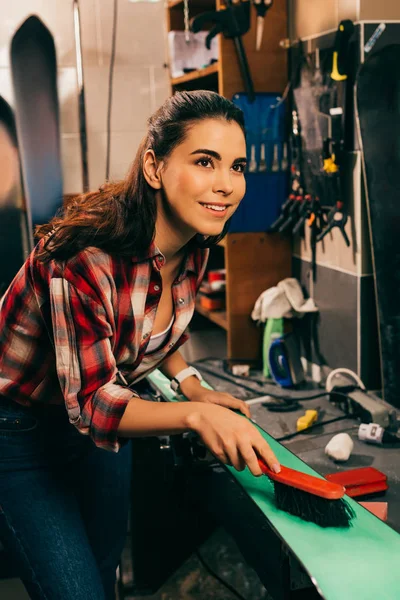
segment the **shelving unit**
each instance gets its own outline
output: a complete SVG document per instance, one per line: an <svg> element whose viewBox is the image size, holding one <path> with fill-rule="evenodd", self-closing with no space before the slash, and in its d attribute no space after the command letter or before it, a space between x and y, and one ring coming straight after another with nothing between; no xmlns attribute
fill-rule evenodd
<svg viewBox="0 0 400 600"><path fill-rule="evenodd" d="M261 49L258 53L255 49L256 39L256 10L251 6L251 27L247 34L243 37L243 41L256 92L283 92L287 82L287 55L285 50L280 46L279 42L287 37L287 11L286 0L275 0L265 19L264 32ZM208 89L213 90L228 98L232 98L235 93L243 90L243 86L233 40L218 35L219 61L213 65L213 70L210 74L208 68L185 75L185 79L179 78L171 79L171 92L184 89ZM168 31L184 31L183 0L169 0L166 10ZM222 10L225 6L223 0L189 0L189 14L190 18L204 12L214 10Z"/></svg>
<svg viewBox="0 0 400 600"><path fill-rule="evenodd" d="M179 77L173 78L171 80L171 85L175 87L184 84L200 79L205 78L218 73L219 69L219 63L214 63L207 67L192 72Z"/></svg>
<svg viewBox="0 0 400 600"><path fill-rule="evenodd" d="M261 329L252 321L250 316L256 299L265 290L291 274L291 242L275 234L257 233L230 233L211 253L210 267L213 262L213 254L225 266L227 273L226 296L226 311L209 311L197 304L196 311L227 331L227 358L232 361L241 360L256 361L261 356ZM251 6L251 26L243 41L253 81L255 92L271 92L282 93L287 83L287 55L278 42L287 37L287 0L276 0L266 16L261 50L256 53L256 10ZM170 80L171 95L177 91L203 89L215 91L229 99L244 89L233 41L218 35L219 60L207 67ZM166 6L168 31L184 31L184 0L169 0ZM223 0L189 0L189 18L207 11L225 9Z"/></svg>
<svg viewBox="0 0 400 600"><path fill-rule="evenodd" d="M266 289L275 285L282 279L291 275L291 242L278 234L257 233L231 233L225 237L223 247L224 262L227 274L226 285L226 312L218 311L210 312L200 308L199 312L208 318L227 330L227 357L231 360L243 360L256 361L260 356L262 328L258 327L251 318L251 313L258 296Z"/></svg>
<svg viewBox="0 0 400 600"><path fill-rule="evenodd" d="M226 311L211 311L206 309L202 307L198 301L196 303L196 311L225 330L228 330L228 324L227 315Z"/></svg>

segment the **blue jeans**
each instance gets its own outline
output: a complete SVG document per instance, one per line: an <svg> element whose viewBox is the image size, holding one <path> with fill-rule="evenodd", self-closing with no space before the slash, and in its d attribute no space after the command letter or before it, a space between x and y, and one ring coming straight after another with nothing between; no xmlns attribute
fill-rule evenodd
<svg viewBox="0 0 400 600"><path fill-rule="evenodd" d="M0 539L15 565L32 600L110 600L115 598L116 571L125 542L130 498L131 446L129 442L116 454L97 448L88 436L82 435L70 424L64 407L50 406L27 408L0 397Z"/></svg>

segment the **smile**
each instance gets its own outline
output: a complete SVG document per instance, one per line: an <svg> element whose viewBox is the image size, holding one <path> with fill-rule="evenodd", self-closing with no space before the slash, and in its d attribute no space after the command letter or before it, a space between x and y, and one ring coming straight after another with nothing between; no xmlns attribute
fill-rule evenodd
<svg viewBox="0 0 400 600"><path fill-rule="evenodd" d="M229 205L213 204L201 204L201 206L207 210L218 214L218 216L224 216L226 212Z"/></svg>

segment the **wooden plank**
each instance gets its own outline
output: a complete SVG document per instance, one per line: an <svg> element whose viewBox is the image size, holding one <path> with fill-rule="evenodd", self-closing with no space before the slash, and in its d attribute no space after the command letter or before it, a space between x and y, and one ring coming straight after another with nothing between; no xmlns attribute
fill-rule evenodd
<svg viewBox="0 0 400 600"><path fill-rule="evenodd" d="M172 78L171 82L173 86L179 85L196 80L218 73L219 67L219 63L217 62L209 66L202 69L199 69L176 78Z"/></svg>
<svg viewBox="0 0 400 600"><path fill-rule="evenodd" d="M275 0L272 7L267 13L265 18L262 45L260 51L256 52L256 25L257 17L255 9L251 5L251 28L242 38L252 76L255 92L273 92L282 93L288 81L287 52L278 44L281 40L287 38L287 11L286 0ZM244 91L240 70L233 40L220 35L220 57L221 67L219 81L219 94L231 99L235 93ZM221 9L224 5L223 0L217 0L217 8Z"/></svg>
<svg viewBox="0 0 400 600"><path fill-rule="evenodd" d="M172 0L166 5L167 17L167 31L183 31L185 27L184 22L184 11L183 0ZM189 19L190 19L204 12L214 10L216 6L215 0L189 0ZM205 30L209 30L211 26L210 24L206 24L204 28Z"/></svg>
<svg viewBox="0 0 400 600"><path fill-rule="evenodd" d="M225 265L227 273L227 295L228 345L227 350L228 358L233 360L246 359L253 361L259 359L261 355L261 338L262 330L251 318L251 312L258 297L265 290L275 285L284 278L291 276L291 241L277 234L262 233L236 233L228 234L226 238L225 259Z"/></svg>
<svg viewBox="0 0 400 600"><path fill-rule="evenodd" d="M189 12L193 11L193 8L197 9L201 8L201 11L204 12L209 10L213 10L215 7L215 0L189 0ZM181 7L183 11L183 0L169 0L167 4L167 8L172 9L176 7Z"/></svg>
<svg viewBox="0 0 400 600"><path fill-rule="evenodd" d="M196 310L197 312L226 330L228 329L227 315L225 311L212 311L208 310L201 306L200 302L196 300Z"/></svg>

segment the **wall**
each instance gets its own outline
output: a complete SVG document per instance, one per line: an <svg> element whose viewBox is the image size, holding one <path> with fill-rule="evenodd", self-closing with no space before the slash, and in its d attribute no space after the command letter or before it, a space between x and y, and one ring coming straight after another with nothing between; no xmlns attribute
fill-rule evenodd
<svg viewBox="0 0 400 600"><path fill-rule="evenodd" d="M145 131L147 117L162 103L169 93L167 71L162 67L165 61L164 2L132 4L127 0L118 0L117 41L114 74L112 115L111 124L111 178L117 179L123 177L135 154L137 146ZM20 0L6 4L0 23L0 94L12 104L12 89L9 64L9 46L14 32L29 15L36 13L50 30L55 40L58 68L58 86L61 121L61 144L65 193L74 193L82 190L78 111L78 98L72 0ZM81 21L87 120L90 188L98 187L105 179L108 82L113 13L113 0L80 0Z"/></svg>
<svg viewBox="0 0 400 600"><path fill-rule="evenodd" d="M380 384L380 367L374 286L366 205L362 187L361 157L356 144L354 152L347 153L345 170L344 195L349 211L349 219L346 228L351 244L350 249L346 246L339 230L335 229L317 248L317 277L314 283L311 276L311 250L308 230L305 239L295 238L293 246L293 272L314 299L320 310L319 314L317 348L309 344L302 353L307 357L309 366L326 362L331 368L346 367L358 373L369 388L377 389ZM348 18L355 20L400 20L400 1L383 0L378 4L365 0L293 0L290 13L290 28L292 39L313 39L328 31L335 31L341 19ZM316 335L307 319L302 323L303 337L307 340ZM327 44L315 41L305 46L312 53L316 44ZM313 369L314 377L324 376L319 369ZM367 38L371 35L376 25L371 25ZM333 41L333 33L323 39ZM389 34L387 29L381 40Z"/></svg>
<svg viewBox="0 0 400 600"><path fill-rule="evenodd" d="M358 0L289 0L290 11L291 38L303 38L327 31L336 29L340 21L344 19L350 19L354 21L367 20L400 20L400 4L399 0Z"/></svg>

